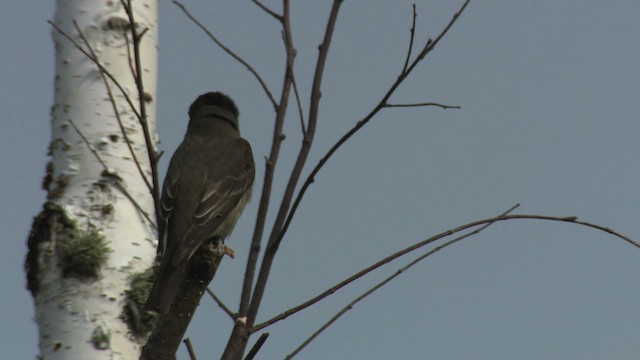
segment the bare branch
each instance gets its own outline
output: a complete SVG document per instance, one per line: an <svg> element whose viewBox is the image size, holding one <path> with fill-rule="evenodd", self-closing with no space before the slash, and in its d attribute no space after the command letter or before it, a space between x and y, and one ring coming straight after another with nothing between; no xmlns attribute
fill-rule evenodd
<svg viewBox="0 0 640 360"><path fill-rule="evenodd" d="M434 248L414 260L380 282L373 287L366 291L344 307L338 312L328 321L309 337L284 359L291 359L296 355L318 336L321 333L329 327L343 315L352 309L356 304L370 295L413 266L429 256L461 240L479 233L493 224L493 222L490 222L474 230L460 236ZM511 212L520 205L516 204L508 210L500 215L506 215Z"/></svg>
<svg viewBox="0 0 640 360"><path fill-rule="evenodd" d="M268 326L308 307L333 294L343 287L349 284L372 271L400 257L417 249L441 239L465 230L486 224L501 221L520 219L540 220L572 223L588 227L608 233L623 240L640 249L640 244L626 236L619 233L609 228L583 221L578 221L576 217L562 217L538 215L501 215L496 217L475 221L443 232L401 250L365 268L313 298L260 324L256 325L251 328L251 332L256 332Z"/></svg>
<svg viewBox="0 0 640 360"><path fill-rule="evenodd" d="M413 62L411 66L407 69L407 73L409 72L437 45L446 33L447 33L463 12L471 0L466 0L458 11L454 14L452 18L443 31L437 36L435 40L428 39L428 40L423 49L417 58Z"/></svg>
<svg viewBox="0 0 640 360"><path fill-rule="evenodd" d="M330 13L323 41L319 48L318 58L311 91L311 95L308 125L297 159L289 179L267 246L249 308L247 325L251 326L257 315L270 272L271 266L281 240L281 230L287 215L296 186L310 150L313 140L318 117L319 103L321 95L321 86L325 65L329 50L342 0L334 0Z"/></svg>
<svg viewBox="0 0 640 360"><path fill-rule="evenodd" d="M72 125L83 141L103 167L104 170L103 175L110 175L110 177L116 179L115 183L125 196L143 216L149 223L153 228L157 228L155 222L151 219L149 215L138 203L128 191L120 182L117 174L113 174L106 164L84 135L71 119L68 119L69 123Z"/></svg>
<svg viewBox="0 0 640 360"><path fill-rule="evenodd" d="M251 1L255 4L268 14L275 18L277 21L282 22L283 20L283 16L270 9L257 0L253 0Z"/></svg>
<svg viewBox="0 0 640 360"><path fill-rule="evenodd" d="M266 161L264 179L258 211L244 278L239 311L240 316L245 316L249 306L255 273L261 245L260 244L263 236L273 183L273 180L282 142L284 138L282 131L285 117L288 107L290 92L293 82L293 67L295 59L296 51L294 47L290 22L289 0L283 0L283 20L282 22L286 55L285 74L279 103L277 108L272 139L272 144L269 156Z"/></svg>
<svg viewBox="0 0 640 360"><path fill-rule="evenodd" d="M270 333L266 332L262 334L244 359L245 360L253 360L269 336L269 334Z"/></svg>
<svg viewBox="0 0 640 360"><path fill-rule="evenodd" d="M304 183L303 188L296 198L293 209L291 203L299 177L307 158L315 132L320 96L320 87L325 63L339 8L343 0L334 0L322 45L319 49L318 61L312 87L308 125L299 154L291 174L275 221L269 239L255 286L251 295L250 289L253 279L253 274L260 249L260 241L262 234L270 195L263 191L245 275L239 313L240 317L247 321L236 323L221 359L236 359L244 352L250 335L249 331L255 321L260 305L272 264L279 245L306 188L313 181L313 177L331 155L349 138L360 128L366 124L383 106L404 79L424 56L419 56L407 69L392 86L375 109L365 120L359 123L337 143L321 161ZM272 152L279 149L282 138L281 127L276 123ZM273 157L269 157L263 189L270 189L273 175L270 168ZM288 12L289 0L283 0L284 7L283 14L284 22L288 23ZM288 62L285 79L291 78L292 62ZM456 13L452 22L441 34L438 39L441 38L458 16ZM248 311L245 306L250 297ZM288 58L295 55L288 51ZM283 93L289 90L283 85ZM280 106L286 108L286 104L281 102ZM433 44L432 40L428 41L428 45ZM277 111L278 116L282 115L281 111ZM469 1L460 9L460 13ZM423 50L420 55L427 54Z"/></svg>
<svg viewBox="0 0 640 360"><path fill-rule="evenodd" d="M98 66L99 71L104 84L114 112L117 122L126 144L137 168L150 193L153 194L153 188L143 170L135 152L122 122L118 108L106 75L104 70L102 67ZM99 62L99 58L84 35L76 21L74 19L73 23L80 37L94 59Z"/></svg>
<svg viewBox="0 0 640 360"><path fill-rule="evenodd" d="M425 102L423 103L419 103L397 104L391 104L387 103L383 105L384 108L405 107L423 107L432 106L439 107L446 110L447 109L461 109L461 106L455 105L446 105L438 103L432 102Z"/></svg>
<svg viewBox="0 0 640 360"><path fill-rule="evenodd" d="M109 171L108 167L97 152L92 145L76 125L71 119L68 119L68 121L76 131L86 145L103 167L105 171Z"/></svg>
<svg viewBox="0 0 640 360"><path fill-rule="evenodd" d="M295 78L295 76L292 69L292 73L291 75L294 92L297 106L298 109L302 135L305 136L306 132L306 129L304 116L302 108L299 94L297 84Z"/></svg>
<svg viewBox="0 0 640 360"><path fill-rule="evenodd" d="M279 156L281 145L284 138L282 131L293 81L293 68L296 52L293 43L290 21L289 0L283 0L283 18L282 22L286 55L285 74L279 103L276 112L270 155L266 161L263 185L253 234L245 271L239 309L239 317L246 317L250 305L257 263L259 258L262 239L266 222L266 218L269 207L275 171ZM237 321L233 329L222 357L224 359L237 359L243 354L247 345L249 333L247 332L246 324Z"/></svg>
<svg viewBox="0 0 640 360"><path fill-rule="evenodd" d="M63 36L66 38L80 51L103 71L104 73L118 88L133 112L137 118L140 118L140 115L135 106L132 100L128 95L126 91L119 82L98 60L94 58L83 48L73 39L54 23L51 21L47 21L51 26Z"/></svg>
<svg viewBox="0 0 640 360"><path fill-rule="evenodd" d="M142 209L142 207L138 204L136 200L120 182L116 182L119 188L125 196L136 208L143 216L149 223L152 228L157 229L157 225L156 224L148 213Z"/></svg>
<svg viewBox="0 0 640 360"><path fill-rule="evenodd" d="M124 39L125 39L127 55L129 68L132 75L134 79L137 77L137 72L135 68L135 66L133 62L133 57L131 53L131 44L130 44L128 35L126 31L127 30L123 30Z"/></svg>
<svg viewBox="0 0 640 360"><path fill-rule="evenodd" d="M171 1L182 10L188 18L196 24L200 28L224 51L237 61L246 67L254 76L260 84L267 96L273 107L273 108L277 110L278 106L271 92L261 77L254 68L250 65L244 60L223 44L203 25L189 12L183 4L176 0Z"/></svg>
<svg viewBox="0 0 640 360"><path fill-rule="evenodd" d="M338 13L342 0L334 0L322 44L319 53L311 93L311 101L308 127L304 137L303 142L283 197L262 261L260 270L252 293L250 291L255 267L252 256L257 260L261 238L265 220L259 218L262 214L266 215L266 209L260 214L258 219L246 272L241 301L240 316L247 318L246 323L236 323L221 359L235 359L241 355L246 347L250 333L247 331L255 321L261 302L269 275L272 263L276 253L280 239L279 235L282 224L286 217L296 185L305 162L315 133L320 96L321 83L325 64ZM286 36L291 34L289 20L289 0L283 0L283 12L285 32L285 41L291 43ZM290 83L292 78L293 61L287 61L286 78L285 84ZM292 46L287 48L287 59L296 55ZM278 150L282 139L281 127L278 140L274 138L274 144L278 141ZM249 298L249 293L251 293L249 306L246 310L244 301ZM271 196L263 193L262 200ZM286 104L280 103L281 108L284 104L286 110ZM271 165L267 161L267 166Z"/></svg>
<svg viewBox="0 0 640 360"><path fill-rule="evenodd" d="M197 360L197 357L193 348L190 338L188 338L188 337L184 339L183 342L185 345L189 354L191 360Z"/></svg>
<svg viewBox="0 0 640 360"><path fill-rule="evenodd" d="M355 126L342 136L327 152L319 161L307 177L297 195L280 233L280 239L285 235L292 220L309 186L315 181L315 177L325 164L341 146L363 127L386 105L389 98L412 71L415 67L435 46L448 31L457 20L468 4L470 0L466 0L459 10L454 15L446 27L438 36L434 42L430 38L418 57L413 61L409 67L400 74L395 82L394 82L375 108L361 120L357 122Z"/></svg>
<svg viewBox="0 0 640 360"><path fill-rule="evenodd" d="M101 74L103 74L111 80L116 86L128 104L131 110L138 119L142 119L142 115L137 110L131 98L116 78L100 63L98 59L88 52L73 39L54 23L51 21L47 22L63 36L67 39L81 52L97 66ZM137 203L121 184L120 185L124 194L129 200L133 202L136 207L151 224L155 228L156 226L147 213L143 211L141 207ZM157 176L157 171L154 170L156 166L153 160L150 165L152 170L152 175ZM151 187L157 192L157 184ZM157 196L151 191L154 201ZM158 209L157 204L155 204L156 216ZM143 93L138 96L143 98ZM143 176L146 183L146 177ZM143 132L144 130L144 124L143 126Z"/></svg>
<svg viewBox="0 0 640 360"><path fill-rule="evenodd" d="M152 360L165 359L174 359L187 328L191 321L197 307L210 282L214 277L223 258L217 251L217 246L210 242L199 247L187 265L181 285L177 290L174 296L181 301L173 301L168 312L163 314L159 314L143 348L142 349L140 359Z"/></svg>
<svg viewBox="0 0 640 360"><path fill-rule="evenodd" d="M415 34L416 18L417 18L416 7L415 2L413 5L412 3L413 14L412 21L412 25L410 29L410 41L405 61L401 74L405 74L409 63L412 52L414 41Z"/></svg>
<svg viewBox="0 0 640 360"><path fill-rule="evenodd" d="M236 314L227 307L222 301L222 300L217 297L213 291L209 288L205 289L223 311L229 316L231 320L235 321L236 317L237 319L237 314Z"/></svg>
<svg viewBox="0 0 640 360"><path fill-rule="evenodd" d="M155 145L151 136L148 124L148 119L146 109L146 95L144 90L143 75L143 71L141 62L140 49L141 40L147 30L146 28L142 33L138 33L132 5L132 0L121 0L122 4L125 8L130 24L129 28L132 36L135 68L134 78L138 93L138 102L140 110L139 122L142 128L151 170L153 187L151 192L154 202L156 215L156 219L160 219L160 196L159 181L157 169L157 165L158 159Z"/></svg>

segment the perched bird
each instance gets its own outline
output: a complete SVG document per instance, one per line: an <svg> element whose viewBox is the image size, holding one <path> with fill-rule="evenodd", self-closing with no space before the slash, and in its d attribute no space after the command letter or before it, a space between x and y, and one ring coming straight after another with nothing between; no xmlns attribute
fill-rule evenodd
<svg viewBox="0 0 640 360"><path fill-rule="evenodd" d="M250 144L240 136L238 121L238 109L230 97L218 92L209 92L198 97L189 108L189 122L186 135L172 157L163 185L159 224L159 240L158 253L161 259L157 275L146 304L147 308L163 313L168 311L178 287L182 284L187 263L203 243L214 240L219 246L232 231L250 196L255 174L255 166Z"/></svg>

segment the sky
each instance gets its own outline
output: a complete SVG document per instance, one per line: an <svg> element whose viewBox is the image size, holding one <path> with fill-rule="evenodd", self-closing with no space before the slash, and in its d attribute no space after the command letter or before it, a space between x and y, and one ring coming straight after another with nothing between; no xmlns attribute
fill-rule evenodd
<svg viewBox="0 0 640 360"><path fill-rule="evenodd" d="M386 255L452 227L499 214L520 203L515 213L578 217L640 240L639 100L640 92L640 1L567 0L472 1L458 22L392 97L394 103L435 102L461 106L461 110L430 108L384 109L328 162L311 186L279 251L258 320L273 316L313 296ZM638 282L640 250L608 234L576 225L535 220L516 220L496 224L479 234L429 257L357 305L299 354L298 359L417 359L636 359L640 351L640 289ZM0 304L0 350L12 359L33 359L38 352L33 302L26 289L23 265L28 231L46 196L40 189L50 137L49 109L53 100L54 56L48 21L54 14L54 3L11 2L0 3L0 107L4 113L0 145L2 214L0 222L4 237L0 254L0 272L4 289ZM344 1L326 67L317 133L305 175L336 140L372 109L396 78L405 59L411 21L411 1ZM221 51L168 0L160 1L158 117L159 148L169 154L177 147L186 129L186 110L196 95L218 89L232 96L239 107L241 132L252 144L257 165L257 189L261 188L265 157L269 151L274 112L252 75ZM249 2L184 0L184 4L218 37L257 69L274 93L279 93L283 75L283 50L278 23ZM428 249L424 249L395 261L321 303L269 328L270 336L259 355L260 360L283 358L348 302ZM292 2L292 25L297 54L295 69L304 112L308 114L310 84L330 2ZM211 286L229 306L236 306L259 195L258 190L229 241L239 256L223 264ZM205 298L187 333L201 358L217 358L227 339L232 324L212 302ZM437 35L463 1L417 1L416 47ZM292 107L285 128L286 137L277 171L274 199L279 199L300 142L299 121ZM163 156L160 169L163 176L170 156ZM279 1L264 1L275 10L281 9ZM183 349L177 358L188 359Z"/></svg>

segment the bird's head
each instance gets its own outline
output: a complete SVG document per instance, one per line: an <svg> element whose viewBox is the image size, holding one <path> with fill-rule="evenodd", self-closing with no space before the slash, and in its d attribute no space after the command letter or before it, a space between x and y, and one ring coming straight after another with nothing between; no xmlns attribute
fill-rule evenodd
<svg viewBox="0 0 640 360"><path fill-rule="evenodd" d="M220 92L209 92L199 96L191 105L188 112L191 120L201 116L214 116L229 121L237 130L238 126L238 120L239 112L237 107L232 99L226 95Z"/></svg>

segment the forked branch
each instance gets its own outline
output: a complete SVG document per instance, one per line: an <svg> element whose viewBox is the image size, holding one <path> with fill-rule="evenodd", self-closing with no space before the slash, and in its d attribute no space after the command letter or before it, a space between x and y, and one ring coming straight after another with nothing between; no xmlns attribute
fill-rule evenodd
<svg viewBox="0 0 640 360"><path fill-rule="evenodd" d="M340 147L363 127L370 122L379 111L386 107L394 107L388 105L389 98L393 95L396 90L410 74L414 69L444 36L457 20L468 4L470 0L466 0L457 12L453 16L448 24L437 37L435 41L428 39L420 53L408 66L404 66L400 74L376 106L361 120L357 122L355 126L343 135L327 152L320 160L307 177L297 195L283 225L279 234L280 240L284 237L295 214L307 190L314 181L316 176L326 163ZM410 49L407 56L410 57ZM440 107L445 107L445 105L440 105Z"/></svg>
<svg viewBox="0 0 640 360"><path fill-rule="evenodd" d="M584 226L605 232L619 238L632 245L640 249L640 244L626 236L609 228L588 222L580 221L575 217L562 217L539 215L533 215L518 214L514 215L502 215L472 222L440 233L401 250L382 259L354 274L323 292L315 297L270 319L251 328L251 332L256 332L268 326L308 307L333 294L342 288L384 265L418 249L422 247L444 238L463 231L487 224L492 224L496 222L520 219L539 220L571 223Z"/></svg>
<svg viewBox="0 0 640 360"><path fill-rule="evenodd" d="M479 233L493 224L492 222L484 225L472 231L466 233L432 249L426 253L420 256L398 270L353 300L339 311L328 321L324 324L316 331L299 345L295 350L285 357L286 360L291 359L300 352L320 334L327 329L341 317L353 308L356 304L364 299L390 282L397 277L402 274L415 265L431 255L451 245L471 236L473 236ZM518 203L511 208L500 215L506 215L511 212L519 206Z"/></svg>

